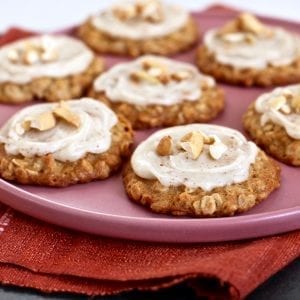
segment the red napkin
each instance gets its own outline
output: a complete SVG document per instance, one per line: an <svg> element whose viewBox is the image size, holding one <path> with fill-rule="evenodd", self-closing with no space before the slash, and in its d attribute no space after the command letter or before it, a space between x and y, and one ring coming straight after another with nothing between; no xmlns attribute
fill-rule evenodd
<svg viewBox="0 0 300 300"><path fill-rule="evenodd" d="M201 280L209 278L217 279L219 284L213 293L221 291L223 295L236 299L243 298L265 280L300 255L300 231L261 239L235 242L186 245L148 243L120 240L94 236L73 231L45 223L16 212L2 205L0 212L0 279L1 283L34 288L47 292L72 292L90 295L105 295L118 293L135 289L144 290L154 290L174 285L184 281L191 281L196 286L201 284ZM206 293L211 291L201 291Z"/></svg>
<svg viewBox="0 0 300 300"><path fill-rule="evenodd" d="M188 282L198 290L199 295L210 295L211 298L220 297L236 299L243 298L264 281L300 255L300 231L261 239L221 243L197 244L189 245L146 243L113 239L90 235L65 229L45 223L24 215L0 204L0 283L33 288L46 292L70 292L91 295L108 295L136 289L141 290L156 290L177 284L181 282ZM33 34L17 29L11 29L8 33L0 37L0 45ZM213 290L207 289L206 280L213 280L218 283L213 286ZM208 10L211 13L218 13L225 8L219 7Z"/></svg>

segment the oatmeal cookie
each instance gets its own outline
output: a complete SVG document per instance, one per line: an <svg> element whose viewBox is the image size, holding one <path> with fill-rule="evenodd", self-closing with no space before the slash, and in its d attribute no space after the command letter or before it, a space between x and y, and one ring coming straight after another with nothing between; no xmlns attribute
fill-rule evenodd
<svg viewBox="0 0 300 300"><path fill-rule="evenodd" d="M245 129L254 141L271 155L277 159L287 164L300 167L300 130L299 126L300 112L300 85L296 85L284 88L277 88L271 93L265 94L259 97L256 102L250 105L243 117L243 124Z"/></svg>
<svg viewBox="0 0 300 300"><path fill-rule="evenodd" d="M280 169L277 163L260 150L252 143L246 141L240 133L222 129L218 126L194 124L185 126L170 128L142 143L133 154L131 163L128 163L123 173L123 180L126 191L130 199L149 208L154 212L181 216L186 215L197 217L215 217L230 216L247 211L266 198L275 189L280 186ZM181 141L182 150L178 150L178 141ZM242 152L235 152L237 145ZM199 153L199 145L201 145L203 151ZM200 130L202 130L202 137L199 141ZM215 141L209 141L213 136ZM215 144L215 148L209 148ZM181 129L188 126L189 128ZM240 159L237 155L241 155Z"/></svg>
<svg viewBox="0 0 300 300"><path fill-rule="evenodd" d="M222 64L217 61L214 54L210 52L205 46L201 46L197 51L197 55L196 62L199 68L203 73L211 75L218 81L235 85L252 86L261 86L265 87L283 85L292 83L296 83L300 81L300 56L291 64L283 66L268 66L261 70L249 68L247 69L237 69L229 65Z"/></svg>
<svg viewBox="0 0 300 300"><path fill-rule="evenodd" d="M0 62L1 66L0 75L0 103L19 104L34 100L43 100L51 102L55 102L66 99L70 99L82 96L93 81L104 69L104 63L102 59L96 56L81 42L72 38L64 36L40 36L17 41L0 48Z"/></svg>
<svg viewBox="0 0 300 300"><path fill-rule="evenodd" d="M108 53L120 55L139 56L145 54L149 54L170 55L184 51L195 45L198 40L198 31L197 24L187 12L180 8L172 6L163 5L157 1L151 0L144 4L128 4L121 3L119 7L114 7L96 16L90 18L78 28L78 36L90 47L94 50L100 53ZM151 15L143 15L142 10L137 6L144 6L146 10L149 4L155 7L155 12ZM144 1L135 1L139 3Z"/></svg>
<svg viewBox="0 0 300 300"><path fill-rule="evenodd" d="M123 159L130 155L133 138L131 127L127 120L120 116L115 115L99 102L85 98L80 100L66 102L68 106L64 105L48 104L45 110L40 104L29 107L30 111L24 112L13 120L8 122L6 126L1 129L0 138L0 174L3 179L25 184L61 187L79 183L85 183L95 180L105 179L118 169L122 163ZM89 132L83 132L87 129L79 127L80 133L76 130L76 124L81 127L86 125L78 125L78 121L88 123L91 127ZM6 135L13 130L19 136L14 144ZM20 148L18 143L21 139L29 143ZM55 118L50 117L49 108L54 109L53 113ZM22 120L25 132L20 131L20 124ZM28 120L34 128L28 128ZM66 132L68 136L62 136L62 132ZM57 118L55 126L51 123ZM103 113L98 114L99 108ZM95 117L100 119L88 120ZM35 116L29 120L28 116ZM59 134L53 131L60 130ZM78 112L79 119L75 117ZM37 111L40 115L34 115ZM93 139L87 139L90 135ZM98 127L102 125L103 130ZM35 106L36 110L32 110Z"/></svg>
<svg viewBox="0 0 300 300"><path fill-rule="evenodd" d="M134 129L140 129L177 125L198 122L207 122L215 118L224 109L224 94L222 90L216 86L214 80L209 77L201 75L196 68L190 65L155 56L144 56L135 61L114 67L95 80L93 88L89 94L92 97L100 100L106 104L118 113L124 115L131 123Z"/></svg>
<svg viewBox="0 0 300 300"><path fill-rule="evenodd" d="M205 34L204 40L204 44L200 46L197 52L196 62L200 70L205 73L211 75L219 81L236 85L255 86L265 86L282 85L292 83L296 83L300 81L300 39L297 35L277 27L266 26L257 20L254 16L244 13L234 20L228 23L223 27L219 29L212 29Z"/></svg>

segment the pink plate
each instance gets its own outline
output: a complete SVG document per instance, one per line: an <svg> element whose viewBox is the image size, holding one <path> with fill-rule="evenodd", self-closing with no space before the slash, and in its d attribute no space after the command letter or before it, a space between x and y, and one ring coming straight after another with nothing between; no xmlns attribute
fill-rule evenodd
<svg viewBox="0 0 300 300"><path fill-rule="evenodd" d="M300 169L282 165L282 186L267 199L248 212L234 217L200 219L168 216L151 213L143 207L131 202L124 193L120 173L107 180L63 188L51 188L16 185L0 179L1 198L2 202L20 211L45 221L74 229L91 233L113 237L147 241L170 242L206 242L242 239L258 237L300 229L300 202L299 189ZM229 126L244 132L241 125L241 117L250 102L267 89L230 87L223 85L226 92L227 105L224 113L217 119L213 123ZM203 30L219 25L231 17L232 13L207 11L195 15ZM22 107L1 105L0 123L2 124L15 112ZM276 20L266 19L269 23L282 25L289 29L300 32L299 25ZM194 50L175 58L193 63ZM145 138L151 132L138 132L136 139L137 143ZM108 64L113 65L121 59L107 57Z"/></svg>

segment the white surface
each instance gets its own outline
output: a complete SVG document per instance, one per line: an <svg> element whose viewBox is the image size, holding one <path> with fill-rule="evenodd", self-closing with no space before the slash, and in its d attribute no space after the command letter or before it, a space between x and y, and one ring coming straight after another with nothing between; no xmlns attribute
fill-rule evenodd
<svg viewBox="0 0 300 300"><path fill-rule="evenodd" d="M49 31L73 25L82 21L89 15L98 11L113 2L108 0L62 0L58 1L50 0L0 0L0 32L5 31L8 27L15 26L21 26L28 29L43 31ZM249 10L266 15L275 16L296 21L300 21L300 0L253 0L249 1L233 0L220 0L218 3L228 4L242 9ZM168 1L183 5L192 10L201 9L216 2L209 0L170 0Z"/></svg>

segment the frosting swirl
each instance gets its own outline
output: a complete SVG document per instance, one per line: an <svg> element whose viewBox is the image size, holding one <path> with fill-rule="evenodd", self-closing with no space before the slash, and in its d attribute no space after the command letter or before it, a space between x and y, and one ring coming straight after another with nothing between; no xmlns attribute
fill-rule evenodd
<svg viewBox="0 0 300 300"><path fill-rule="evenodd" d="M12 82L20 84L24 84L29 82L36 78L47 77L59 78L80 73L86 70L94 58L93 52L86 47L81 41L70 37L60 35L62 36L41 36L28 38L16 41L0 48L0 83L7 82ZM37 53L39 49L35 52L31 50L27 51L27 48L38 48L52 51L55 55L52 60L47 57L48 52L43 56L43 60L38 60ZM18 53L28 51L28 59L29 59L28 63L16 62L17 57L15 57Z"/></svg>
<svg viewBox="0 0 300 300"><path fill-rule="evenodd" d="M215 85L214 78L203 75L193 66L189 64L175 61L163 57L147 55L128 63L118 64L105 73L99 76L94 82L94 87L95 91L100 91L105 92L106 96L112 101L118 102L120 101L142 106L154 104L165 105L167 106L182 102L183 100L192 101L198 101L202 94L201 83L211 86ZM147 62L154 62L156 66L148 70L150 75L152 71L159 71L161 67L167 76L184 74L188 75L181 80L170 80L167 82L161 81L141 80L139 83L132 79L132 74L139 74L138 72L143 71L143 65ZM154 80L157 77L153 76Z"/></svg>
<svg viewBox="0 0 300 300"><path fill-rule="evenodd" d="M8 122L0 129L0 142L4 144L6 153L13 155L21 154L25 157L42 156L51 153L56 160L63 161L75 161L85 156L86 153L102 153L108 150L111 144L111 129L117 122L117 116L108 107L96 100L89 98L83 98L79 100L71 100L67 102L70 111L78 116L80 120L80 126L77 128L60 120L53 128L44 131L32 130L26 131L22 130L23 122L44 113L49 112L56 108L60 104L39 104L30 106L23 109L10 118Z"/></svg>
<svg viewBox="0 0 300 300"><path fill-rule="evenodd" d="M281 126L285 129L287 134L292 138L300 140L300 84L296 85L292 85L285 87L280 87L273 90L272 92L263 94L256 100L255 105L255 110L261 114L261 124L263 125L269 121L270 121Z"/></svg>
<svg viewBox="0 0 300 300"><path fill-rule="evenodd" d="M134 171L138 176L148 179L157 179L163 186L178 186L183 185L189 188L201 188L207 192L217 187L221 187L235 183L240 183L248 179L250 165L255 162L258 149L254 143L248 142L242 134L235 130L220 126L215 125L197 124L191 124L189 125L172 127L158 131L143 142L136 148L131 160L131 164ZM165 136L169 136L173 139L174 144L178 144L181 137L192 131L200 131L207 135L217 136L224 145L226 150L219 159L215 160L211 158L208 152L208 146L205 144L203 152L196 160L190 159L185 152L177 150L172 154L168 156L161 156L156 153L156 148L160 139Z"/></svg>
<svg viewBox="0 0 300 300"><path fill-rule="evenodd" d="M174 5L164 4L159 1L152 1L151 6L156 5L161 10L162 18L155 22L150 22L145 19L139 18L120 19L115 13L115 8L118 7L126 9L129 8L129 13L131 7L137 3L141 3L143 6L143 1L147 5L146 1L130 0L126 0L117 4L98 15L92 17L91 22L94 27L115 37L132 39L133 40L142 40L161 37L172 33L184 26L188 19L188 12L182 8ZM148 15L154 14L156 12L151 13L151 9Z"/></svg>
<svg viewBox="0 0 300 300"><path fill-rule="evenodd" d="M218 29L213 29L207 32L204 37L204 43L208 50L214 54L216 59L219 63L232 66L239 69L244 69L248 68L257 69L265 69L268 65L275 66L284 66L293 63L296 59L300 57L300 39L298 36L278 27L270 27L268 28L273 31L271 35L253 35L248 32L243 31L231 32L220 34Z"/></svg>

